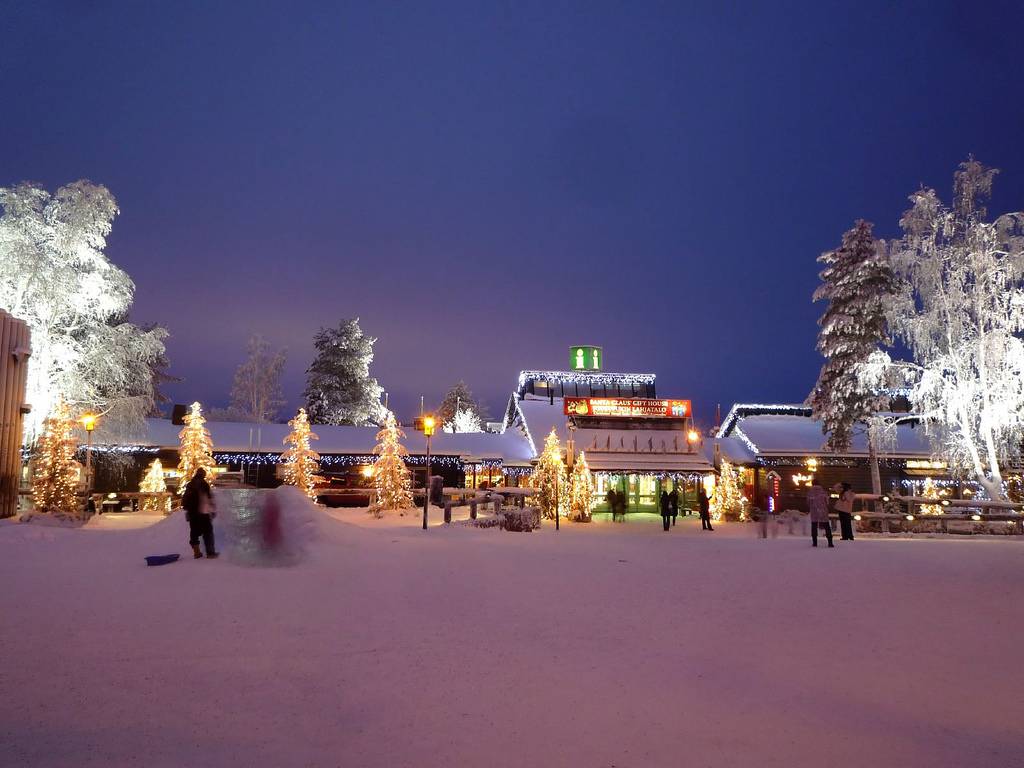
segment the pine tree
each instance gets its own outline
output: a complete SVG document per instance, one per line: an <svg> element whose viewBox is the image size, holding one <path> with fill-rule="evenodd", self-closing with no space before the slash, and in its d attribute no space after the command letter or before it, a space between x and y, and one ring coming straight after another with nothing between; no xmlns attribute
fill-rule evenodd
<svg viewBox="0 0 1024 768"><path fill-rule="evenodd" d="M310 420L314 423L361 426L379 423L384 412L380 402L382 389L376 380L369 375L369 367L373 359L373 346L376 339L364 335L357 318L340 322L337 328L321 328L314 338L316 357L307 371L307 385L304 395Z"/></svg>
<svg viewBox="0 0 1024 768"><path fill-rule="evenodd" d="M182 493L187 483L199 468L205 468L207 481L212 483L215 464L212 455L212 442L210 434L206 427L200 403L195 401L191 406L190 412L184 418L185 426L180 432L179 462L178 469L181 475L177 492Z"/></svg>
<svg viewBox="0 0 1024 768"><path fill-rule="evenodd" d="M820 321L817 349L826 358L809 401L815 416L820 419L829 449L842 452L849 449L855 424L867 421L883 404L876 393L861 383L859 371L872 353L891 342L887 326L887 310L897 289L897 281L880 242L873 237L871 223L859 219L853 228L844 234L840 248L822 254L817 260L826 267L819 275L822 283L814 293L814 301L827 300L828 306Z"/></svg>
<svg viewBox="0 0 1024 768"><path fill-rule="evenodd" d="M74 458L77 445L73 432L74 425L68 405L61 399L57 400L43 424L43 431L36 444L32 487L33 499L36 509L45 512L76 513L77 509L76 493L79 475L79 466Z"/></svg>
<svg viewBox="0 0 1024 768"><path fill-rule="evenodd" d="M594 486L593 479L586 460L585 453L581 452L573 467L570 483L570 499L569 504L571 519L578 522L590 522L594 493Z"/></svg>
<svg viewBox="0 0 1024 768"><path fill-rule="evenodd" d="M161 461L157 457L150 465L140 483L139 489L140 493L154 495L147 495L142 498L141 505L142 510L149 512L168 511L169 498L158 495L166 493L167 489Z"/></svg>
<svg viewBox="0 0 1024 768"><path fill-rule="evenodd" d="M487 420L486 409L478 403L465 382L461 380L448 391L436 412L437 417L444 431L451 432L481 432L483 423Z"/></svg>
<svg viewBox="0 0 1024 768"><path fill-rule="evenodd" d="M379 517L382 510L398 510L407 509L413 506L410 474L403 459L409 453L399 441L406 436L396 422L393 413L387 410L384 420L384 424L377 434L377 444L373 452L377 455L373 470L373 481L376 499L373 511Z"/></svg>
<svg viewBox="0 0 1024 768"><path fill-rule="evenodd" d="M747 509L748 501L742 491L740 470L724 460L721 463L719 476L710 503L710 510L714 520L736 520L743 521L747 519Z"/></svg>
<svg viewBox="0 0 1024 768"><path fill-rule="evenodd" d="M283 441L291 446L283 452L281 459L285 466L284 483L300 488L310 499L316 500L315 485L324 479L316 474L319 464L320 455L310 447L310 440L319 438L311 431L305 408L300 408L296 416L288 422L292 429L291 433Z"/></svg>
<svg viewBox="0 0 1024 768"><path fill-rule="evenodd" d="M554 519L557 508L562 515L566 507L570 490L567 486L565 469L559 440L554 427L545 439L544 448L532 476L532 485L538 492L535 498L540 507L541 513L545 518Z"/></svg>

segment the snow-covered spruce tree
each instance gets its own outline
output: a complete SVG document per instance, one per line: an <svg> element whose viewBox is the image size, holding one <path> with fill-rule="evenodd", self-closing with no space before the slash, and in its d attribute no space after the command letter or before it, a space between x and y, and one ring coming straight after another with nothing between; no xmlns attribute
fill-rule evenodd
<svg viewBox="0 0 1024 768"><path fill-rule="evenodd" d="M145 494L141 502L141 510L149 512L168 512L169 499L161 495L167 492L167 488L163 473L164 472L161 461L157 458L151 463L141 481L139 488L140 493Z"/></svg>
<svg viewBox="0 0 1024 768"><path fill-rule="evenodd" d="M1004 499L1001 468L1020 461L1024 433L1024 212L1005 214L989 224L983 202L990 194L995 171L970 158L955 174L953 207L944 206L933 189L924 189L911 196L912 206L902 217L903 238L890 244L890 261L905 285L893 305L889 325L909 349L911 360L894 360L885 352L875 352L863 371L867 386L889 386L895 378L909 388L909 398L937 452L957 474L973 474L991 499Z"/></svg>
<svg viewBox="0 0 1024 768"><path fill-rule="evenodd" d="M564 515L568 500L570 490L566 482L567 478L559 439L554 428L545 439L544 448L532 476L532 486L538 490L536 497L542 516L554 520L557 506L560 515Z"/></svg>
<svg viewBox="0 0 1024 768"><path fill-rule="evenodd" d="M77 442L74 436L74 424L69 407L62 399L57 399L44 423L43 430L35 446L33 461L32 493L35 507L38 511L74 514L79 513L76 495L80 467L75 460Z"/></svg>
<svg viewBox="0 0 1024 768"><path fill-rule="evenodd" d="M180 444L178 469L181 474L178 492L183 494L185 486L199 468L206 469L206 480L211 483L214 479L212 471L215 465L212 453L212 442L210 434L206 427L200 403L195 401L191 406L190 411L184 418L184 427L179 433Z"/></svg>
<svg viewBox="0 0 1024 768"><path fill-rule="evenodd" d="M373 469L373 481L375 492L375 503L370 510L379 518L383 510L401 510L411 508L413 503L410 474L403 459L409 454L400 441L406 436L395 420L393 413L386 411L383 426L376 435L377 443L374 452L377 456Z"/></svg>
<svg viewBox="0 0 1024 768"><path fill-rule="evenodd" d="M436 413L438 419L444 432L483 432L483 424L486 420L486 410L478 403L465 382L460 380L446 394ZM467 429L466 426L475 428Z"/></svg>
<svg viewBox="0 0 1024 768"><path fill-rule="evenodd" d="M166 331L156 326L146 330L122 321L133 300L134 285L128 275L109 261L103 253L118 205L106 187L79 181L61 188L52 196L39 185L28 183L0 189L0 307L28 323L32 334L32 351L28 371L27 398L34 407L25 420L25 440L31 443L60 393L70 404L104 412L104 430L108 436L128 439L153 408L153 378L150 364L163 356Z"/></svg>
<svg viewBox="0 0 1024 768"><path fill-rule="evenodd" d="M286 358L284 350L273 352L264 338L254 334L247 343L247 358L236 371L231 392L231 404L229 410L236 420L257 423L268 423L276 421L280 409L284 402L280 378Z"/></svg>
<svg viewBox="0 0 1024 768"><path fill-rule="evenodd" d="M380 402L382 387L369 374L369 366L373 359L374 338L365 336L357 318L341 321L337 328L321 328L314 338L316 357L307 371L307 385L304 395L310 420L314 423L361 426L381 423L384 410Z"/></svg>
<svg viewBox="0 0 1024 768"><path fill-rule="evenodd" d="M572 471L570 479L570 496L569 507L571 519L578 522L591 522L591 512L594 496L594 486L593 479L586 460L585 453L581 452L575 462Z"/></svg>
<svg viewBox="0 0 1024 768"><path fill-rule="evenodd" d="M281 460L284 465L284 483L298 487L311 499L316 500L315 485L324 479L315 474L319 467L320 455L310 447L310 440L319 438L311 431L305 408L300 408L296 416L287 423L293 429L283 441L290 446L282 453Z"/></svg>
<svg viewBox="0 0 1024 768"><path fill-rule="evenodd" d="M860 368L874 351L891 343L887 326L888 311L897 290L897 281L885 253L883 244L873 237L871 223L859 219L853 228L846 232L838 249L824 253L817 260L826 266L819 275L822 283L814 293L814 301L827 301L828 305L820 320L817 349L826 358L809 401L816 418L820 419L830 450L842 452L849 449L855 425L864 422L885 404L876 391L863 386L859 377Z"/></svg>
<svg viewBox="0 0 1024 768"><path fill-rule="evenodd" d="M721 463L719 475L710 504L710 511L714 520L731 520L745 521L747 517L747 511L748 501L742 491L740 469L723 460Z"/></svg>

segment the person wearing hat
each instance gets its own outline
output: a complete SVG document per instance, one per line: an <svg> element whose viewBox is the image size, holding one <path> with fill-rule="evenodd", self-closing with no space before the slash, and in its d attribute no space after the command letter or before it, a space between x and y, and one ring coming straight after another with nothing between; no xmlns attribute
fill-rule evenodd
<svg viewBox="0 0 1024 768"><path fill-rule="evenodd" d="M841 540L854 541L852 519L855 498L855 494L852 490L850 484L846 482L842 482L833 487L833 491L839 492L839 499L835 504L835 508L839 518L841 529Z"/></svg>

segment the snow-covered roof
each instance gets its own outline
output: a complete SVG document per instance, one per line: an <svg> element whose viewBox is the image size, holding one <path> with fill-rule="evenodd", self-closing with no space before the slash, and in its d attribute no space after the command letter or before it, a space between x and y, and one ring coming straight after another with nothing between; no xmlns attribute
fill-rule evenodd
<svg viewBox="0 0 1024 768"><path fill-rule="evenodd" d="M793 415L789 413L758 412L736 413L738 406L730 414L719 434L741 441L751 453L763 456L810 455L827 452L824 446L825 437L821 429L821 423L808 415ZM921 424L907 423L896 426L896 445L882 453L887 456L929 457L932 452ZM853 436L851 447L843 455L854 456L868 456L867 435L859 429ZM776 406L779 410L795 406Z"/></svg>
<svg viewBox="0 0 1024 768"><path fill-rule="evenodd" d="M511 429L503 433L456 433L436 432L431 440L431 450L434 455L448 455L482 459L501 459L506 463L528 463L533 457L528 441L517 430ZM287 424L256 424L236 422L207 422L215 452L224 453L264 452L275 453L284 450L284 440L291 430ZM312 447L322 454L371 454L376 444L377 427L366 427L323 425L311 425L312 431L320 438L312 442ZM181 426L172 424L169 419L147 419L142 433L134 436L130 442L135 445L165 448L178 448ZM402 444L414 455L425 454L425 438L421 433L408 429ZM98 445L106 444L101 427L96 433L94 442Z"/></svg>

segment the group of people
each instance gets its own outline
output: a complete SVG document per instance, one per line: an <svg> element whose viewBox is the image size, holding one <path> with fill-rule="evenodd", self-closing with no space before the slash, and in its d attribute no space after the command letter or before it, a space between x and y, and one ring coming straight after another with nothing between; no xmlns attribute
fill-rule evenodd
<svg viewBox="0 0 1024 768"><path fill-rule="evenodd" d="M610 488L606 495L606 501L611 512L613 521L624 521L627 507L627 499L624 491L620 491L614 488Z"/></svg>
<svg viewBox="0 0 1024 768"><path fill-rule="evenodd" d="M833 536L829 514L829 496L826 490L819 484L815 484L810 489L807 496L810 514L811 526L812 546L818 547L818 533L819 525L824 531L829 547L834 547ZM843 481L832 488L838 494L838 498L834 506L840 521L841 540L853 541L853 512L855 495L850 484Z"/></svg>

